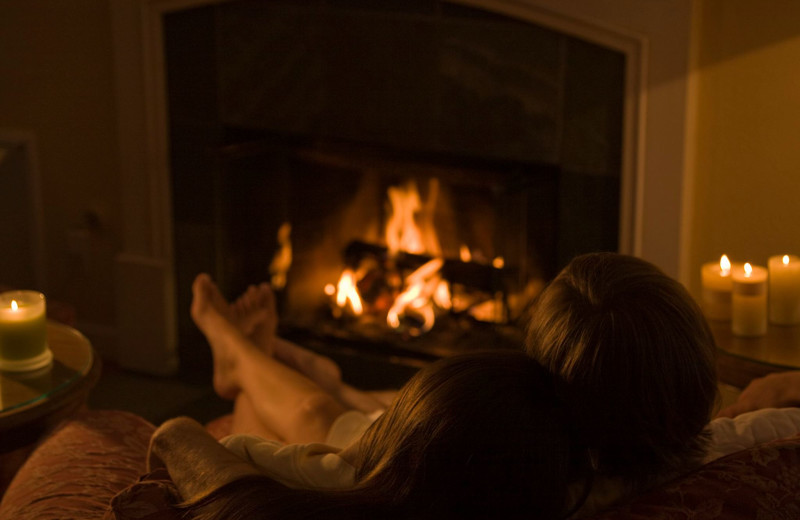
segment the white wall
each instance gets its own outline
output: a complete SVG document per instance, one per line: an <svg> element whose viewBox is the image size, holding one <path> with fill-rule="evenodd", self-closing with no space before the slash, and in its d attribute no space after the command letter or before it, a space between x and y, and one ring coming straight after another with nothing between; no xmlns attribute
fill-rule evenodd
<svg viewBox="0 0 800 520"><path fill-rule="evenodd" d="M725 253L735 260L766 265L768 256L788 252L800 253L800 2L789 0L754 1L750 0L703 0L699 10L695 72L697 81L695 121L694 184L693 220L691 224L690 263L692 267L691 288L695 295L699 294L700 265Z"/></svg>

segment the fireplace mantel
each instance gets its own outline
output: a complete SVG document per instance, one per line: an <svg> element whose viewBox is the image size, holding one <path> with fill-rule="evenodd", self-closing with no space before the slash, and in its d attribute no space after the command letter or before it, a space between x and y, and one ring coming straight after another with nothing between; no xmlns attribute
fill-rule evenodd
<svg viewBox="0 0 800 520"><path fill-rule="evenodd" d="M684 279L685 229L689 220L686 182L689 122L690 43L692 0L616 0L600 3L590 0L456 0L462 4L518 18L614 49L626 55L626 71L621 208L620 213L620 251L643 257L678 279ZM122 251L117 258L115 284L119 343L115 360L125 367L153 374L172 374L178 367L170 181L162 23L164 13L232 0L111 0L114 33L122 220Z"/></svg>

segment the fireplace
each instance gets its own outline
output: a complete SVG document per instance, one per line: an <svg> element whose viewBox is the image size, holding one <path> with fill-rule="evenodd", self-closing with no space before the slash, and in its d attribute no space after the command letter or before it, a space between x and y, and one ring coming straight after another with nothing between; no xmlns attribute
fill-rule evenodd
<svg viewBox="0 0 800 520"><path fill-rule="evenodd" d="M129 67L119 70L121 97L136 103L121 104L124 180L125 249L118 259L117 296L121 331L120 364L149 372L166 373L193 363L197 333L188 318L189 284L198 271L210 271L232 297L248 284L275 275L269 271L289 243L292 261L279 295L285 332L301 342L414 362L476 346L519 344L519 310L573 255L592 250L617 250L647 256L670 272L674 257L657 258L674 235L675 187L658 181L661 163L643 163L649 146L638 129L664 117L645 117L641 92L647 45L638 34L585 22L585 18L504 2L384 2L298 2L151 0L141 5L123 0L113 4L119 42L143 42L143 47L116 45L129 63L141 59L144 81ZM391 194L410 189L426 209L415 217L433 228L440 248L393 251L386 239ZM385 295L402 296L410 273L433 262L435 277L449 290L450 302L434 306L435 325L427 325L428 312L415 308L393 314ZM337 287L349 271L367 309L358 315L350 298L339 298ZM141 128L148 130L143 156L132 154ZM139 120L131 111L143 98L147 117ZM145 22L138 28L131 23L138 8Z"/></svg>
<svg viewBox="0 0 800 520"><path fill-rule="evenodd" d="M593 250L619 250L622 129L625 58L621 53L535 25L478 9L441 2L314 2L242 0L170 13L164 19L177 289L180 306L187 307L191 276L202 270L212 273L227 296L234 297L250 284L271 278L278 294L283 334L302 343L413 362L476 348L520 346L522 329L518 321L526 305L572 256ZM186 317L178 319L181 360L186 365L197 353L194 327Z"/></svg>

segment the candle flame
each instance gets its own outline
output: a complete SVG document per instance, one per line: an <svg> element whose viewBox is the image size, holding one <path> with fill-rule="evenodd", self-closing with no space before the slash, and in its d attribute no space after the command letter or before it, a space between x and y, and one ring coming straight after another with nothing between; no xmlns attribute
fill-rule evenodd
<svg viewBox="0 0 800 520"><path fill-rule="evenodd" d="M731 267L731 263L727 256L723 254L720 260L720 264L721 272L722 276L727 276L730 272Z"/></svg>
<svg viewBox="0 0 800 520"><path fill-rule="evenodd" d="M750 277L752 273L753 270L751 264L749 263L745 263L744 267L745 275L743 276L748 277Z"/></svg>
<svg viewBox="0 0 800 520"><path fill-rule="evenodd" d="M783 265L788 265L790 261L790 259L788 255L784 255L782 258L782 261Z"/></svg>
<svg viewBox="0 0 800 520"><path fill-rule="evenodd" d="M15 301L17 300L12 300L11 303L11 310L13 311L17 311L18 309L18 303Z"/></svg>

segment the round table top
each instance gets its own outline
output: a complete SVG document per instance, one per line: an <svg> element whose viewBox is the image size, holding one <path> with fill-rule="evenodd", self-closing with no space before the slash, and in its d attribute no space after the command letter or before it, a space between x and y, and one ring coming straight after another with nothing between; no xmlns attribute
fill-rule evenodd
<svg viewBox="0 0 800 520"><path fill-rule="evenodd" d="M61 394L67 392L70 388L83 380L92 369L94 362L93 350L88 339L75 329L49 320L47 326L48 345L53 354L53 361L49 366L29 372L8 372L0 371L0 430L10 416L19 414L46 401L54 399Z"/></svg>
<svg viewBox="0 0 800 520"><path fill-rule="evenodd" d="M727 354L765 365L780 370L793 370L800 369L800 326L784 326L770 325L766 336L750 337L741 337L733 334L730 327L730 322L712 322L711 326L719 348Z"/></svg>
<svg viewBox="0 0 800 520"><path fill-rule="evenodd" d="M743 388L753 379L774 372L792 370L800 370L800 326L785 326L769 325L767 335L757 337L742 337L733 335L730 322L709 321L718 349L717 363L720 379L726 383Z"/></svg>

